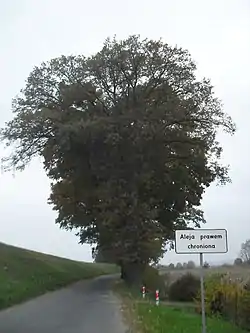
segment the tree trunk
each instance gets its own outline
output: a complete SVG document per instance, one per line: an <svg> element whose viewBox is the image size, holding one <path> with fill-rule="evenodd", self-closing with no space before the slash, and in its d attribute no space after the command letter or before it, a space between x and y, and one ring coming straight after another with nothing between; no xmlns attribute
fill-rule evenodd
<svg viewBox="0 0 250 333"><path fill-rule="evenodd" d="M124 268L124 264L122 263L120 267L121 267L121 279L124 280L126 279L126 273Z"/></svg>
<svg viewBox="0 0 250 333"><path fill-rule="evenodd" d="M121 277L127 284L131 286L132 285L141 286L142 282L143 275L145 267L145 265L138 263L126 263L121 266Z"/></svg>

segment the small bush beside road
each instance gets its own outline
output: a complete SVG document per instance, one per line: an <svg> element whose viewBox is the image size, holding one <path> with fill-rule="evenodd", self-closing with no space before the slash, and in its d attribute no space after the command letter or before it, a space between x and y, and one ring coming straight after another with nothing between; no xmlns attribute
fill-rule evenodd
<svg viewBox="0 0 250 333"><path fill-rule="evenodd" d="M173 301L186 302L193 302L197 295L200 289L200 281L198 277L190 273L181 276L175 281L170 285L168 294L169 296L169 300Z"/></svg>

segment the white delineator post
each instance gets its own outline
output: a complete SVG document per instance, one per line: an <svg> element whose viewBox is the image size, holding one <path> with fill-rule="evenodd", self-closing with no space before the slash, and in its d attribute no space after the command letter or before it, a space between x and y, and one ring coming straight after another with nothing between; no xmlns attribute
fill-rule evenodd
<svg viewBox="0 0 250 333"><path fill-rule="evenodd" d="M155 295L156 304L158 307L159 303L159 290L156 290Z"/></svg>
<svg viewBox="0 0 250 333"><path fill-rule="evenodd" d="M142 297L145 298L146 290L145 286L143 286L142 289Z"/></svg>

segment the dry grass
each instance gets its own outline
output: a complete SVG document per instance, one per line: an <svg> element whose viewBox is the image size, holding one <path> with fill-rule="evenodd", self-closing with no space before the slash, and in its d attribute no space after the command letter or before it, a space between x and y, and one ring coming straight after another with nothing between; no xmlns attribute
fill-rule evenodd
<svg viewBox="0 0 250 333"><path fill-rule="evenodd" d="M248 280L250 276L250 266L244 266L224 265L226 266L221 266L211 267L207 269L204 269L204 273L208 276L214 274L219 274L228 273L233 279L240 278L244 280ZM160 272L161 276L166 274L168 276L169 282L173 282L181 276L187 273L189 273L199 276L200 272L199 268L189 269L175 269L171 270L166 267L161 269Z"/></svg>
<svg viewBox="0 0 250 333"><path fill-rule="evenodd" d="M113 286L113 290L121 300L122 306L122 310L123 318L125 325L130 328L129 329L126 333L142 333L142 331L140 325L141 323L138 317L136 305L136 301L140 301L141 299L140 294L138 297L138 293L137 290L130 289L125 285L123 281L119 280L116 280Z"/></svg>

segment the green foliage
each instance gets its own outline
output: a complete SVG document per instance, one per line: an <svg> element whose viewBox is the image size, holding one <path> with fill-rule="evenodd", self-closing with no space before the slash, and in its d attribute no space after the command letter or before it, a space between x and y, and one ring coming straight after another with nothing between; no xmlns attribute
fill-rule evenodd
<svg viewBox="0 0 250 333"><path fill-rule="evenodd" d="M224 113L208 79L198 81L195 76L196 66L187 50L167 45L161 41L142 40L136 35L122 41L106 39L102 49L96 54L87 58L83 56L63 56L42 64L31 72L20 95L13 100L14 117L1 132L2 139L16 146L8 161L10 165L22 170L36 154L43 158L45 171L52 181L50 202L58 213L56 223L67 230L77 229L81 243L97 244L106 250L111 250L117 263L128 262L145 264L156 261L164 254L166 242L174 238L174 230L193 226L198 227L204 222L203 213L198 207L205 189L216 180L223 184L228 181L227 169L220 164L221 148L216 139L217 132L221 129L232 134L235 129L231 119Z"/></svg>
<svg viewBox="0 0 250 333"><path fill-rule="evenodd" d="M168 267L169 269L173 270L175 267L176 266L172 263L170 263Z"/></svg>
<svg viewBox="0 0 250 333"><path fill-rule="evenodd" d="M250 292L245 288L245 284L241 281L232 279L229 274L220 274L216 275L213 275L207 278L205 282L205 297L206 313L209 315L218 315L224 318L233 322L237 325L245 329L250 329L250 321L249 317L250 307ZM200 294L198 294L197 299L197 308L199 312L201 311Z"/></svg>
<svg viewBox="0 0 250 333"><path fill-rule="evenodd" d="M106 265L78 262L40 253L17 248L0 243L0 309L10 306L25 300L39 295L47 291L62 287L75 281L94 277L105 274L111 274L116 272L119 270L113 265Z"/></svg>
<svg viewBox="0 0 250 333"><path fill-rule="evenodd" d="M248 289L248 291L244 290L244 292L240 294L236 300L236 304L235 307L237 310L236 316L235 317L235 321L237 325L245 329L250 330L250 315L249 317L250 309L250 293Z"/></svg>
<svg viewBox="0 0 250 333"><path fill-rule="evenodd" d="M206 308L206 313L211 315L213 313L220 313L223 306L220 296L220 295L225 293L224 289L225 287L221 282L221 281L225 274L213 274L213 275L206 277L205 284L205 296L206 304L205 302ZM201 297L200 292L199 292L196 299L197 301L197 308L200 313L201 305ZM216 302L217 308L213 310L212 304Z"/></svg>
<svg viewBox="0 0 250 333"><path fill-rule="evenodd" d="M180 277L170 285L169 292L169 298L172 302L173 301L192 302L195 298L200 288L200 282L198 277L192 274L188 273L186 274L185 274Z"/></svg>
<svg viewBox="0 0 250 333"><path fill-rule="evenodd" d="M114 259L112 255L112 252L101 248L102 247L96 247L96 248L93 254L94 260L97 263L114 263Z"/></svg>

